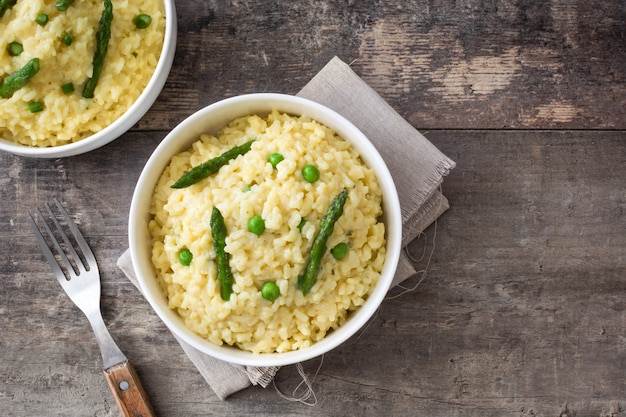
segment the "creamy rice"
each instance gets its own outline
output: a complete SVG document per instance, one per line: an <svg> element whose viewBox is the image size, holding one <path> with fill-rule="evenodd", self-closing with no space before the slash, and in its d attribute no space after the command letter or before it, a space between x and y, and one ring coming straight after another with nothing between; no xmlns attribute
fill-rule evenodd
<svg viewBox="0 0 626 417"><path fill-rule="evenodd" d="M153 239L152 259L161 287L169 301L169 307L179 313L188 328L216 345L228 344L255 353L285 352L309 347L343 324L350 313L363 304L379 279L385 256L385 228L380 218L382 211L382 192L374 172L364 164L352 145L321 124L305 116L295 117L274 111L264 118L254 115L236 119L215 136L203 134L191 149L174 156L158 182L152 201L149 229ZM349 191L348 199L327 245L328 250L343 241L349 246L347 257L337 261L327 250L316 283L306 296L297 287L297 280L307 261L310 248L331 200L345 188ZM222 301L216 276L216 264L210 222L212 207L218 207L224 216L228 234L226 245L235 282L230 300ZM251 139L255 139L249 152L234 159L215 174L188 188L172 190L171 185L187 170ZM275 281L282 293L275 301L268 301L261 296L260 289L265 281ZM261 215L265 221L266 231L258 236L248 231L246 222L253 215ZM319 180L311 184L302 179L301 168L308 163L317 166L321 173ZM190 249L194 257L189 267L180 264L177 255L182 248ZM272 152L280 152L285 158L274 169L267 159ZM302 218L307 220L299 230Z"/></svg>
<svg viewBox="0 0 626 417"><path fill-rule="evenodd" d="M40 58L40 70L26 85L7 99L0 98L0 137L29 146L46 147L75 142L101 130L118 118L133 104L149 81L157 64L163 44L165 28L164 6L162 0L113 0L113 19L111 27L111 37L103 69L93 99L82 98L82 89L85 82L91 75L98 25L103 8L102 0L76 0L65 13L57 11L54 0L21 0L0 19L0 80L19 69L34 57ZM152 23L145 29L136 29L133 20L138 13L146 13L152 17ZM23 44L24 52L16 57L9 56L5 47L13 40ZM27 104L34 101L42 102L44 111L30 114ZM49 21L43 28L34 21L39 12L49 14ZM62 34L71 30L74 41L68 47L60 41ZM66 95L60 90L62 85L70 82L76 87L74 93Z"/></svg>

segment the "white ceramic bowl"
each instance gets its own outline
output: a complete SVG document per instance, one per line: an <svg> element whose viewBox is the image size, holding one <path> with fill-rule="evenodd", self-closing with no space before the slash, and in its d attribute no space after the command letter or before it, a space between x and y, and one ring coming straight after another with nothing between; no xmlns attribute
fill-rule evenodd
<svg viewBox="0 0 626 417"><path fill-rule="evenodd" d="M370 319L383 300L391 285L401 250L402 229L400 207L396 188L387 166L371 142L352 124L339 114L317 103L293 96L278 94L250 94L227 99L203 108L186 119L167 135L148 160L139 178L132 200L129 219L129 242L132 260L142 290L152 307L173 333L202 352L225 361L242 365L261 366L277 366L301 362L321 355L336 347L353 335ZM188 149L201 133L214 133L235 118L252 114L264 115L273 109L295 115L307 115L329 127L355 146L365 163L375 171L383 192L383 220L386 226L387 253L380 280L363 306L352 314L344 325L330 333L322 340L305 349L285 353L255 354L231 347L215 345L197 335L187 328L178 314L169 308L167 300L161 292L151 260L151 240L148 228L150 202L158 180L173 155Z"/></svg>
<svg viewBox="0 0 626 417"><path fill-rule="evenodd" d="M77 142L53 147L42 148L25 146L0 137L0 150L23 156L41 158L54 158L74 156L99 148L111 142L127 131L145 115L159 95L168 77L174 57L177 35L177 20L174 0L163 0L166 19L166 23L163 47L155 70L144 91L125 113L110 125L98 132Z"/></svg>

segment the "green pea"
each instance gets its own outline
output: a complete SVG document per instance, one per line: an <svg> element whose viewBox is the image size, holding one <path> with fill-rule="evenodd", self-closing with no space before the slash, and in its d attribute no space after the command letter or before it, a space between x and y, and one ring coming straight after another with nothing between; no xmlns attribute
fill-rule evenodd
<svg viewBox="0 0 626 417"><path fill-rule="evenodd" d="M260 216L256 215L251 217L248 221L248 230L253 233L257 235L257 236L262 234L264 232L265 228L265 224L264 219Z"/></svg>
<svg viewBox="0 0 626 417"><path fill-rule="evenodd" d="M70 93L74 92L74 86L72 82L71 82L61 85L61 89L64 94L72 94Z"/></svg>
<svg viewBox="0 0 626 417"><path fill-rule="evenodd" d="M309 164L308 164L303 167L301 172L303 177L306 182L312 183L318 180L320 176L320 172L319 172L318 168L313 165Z"/></svg>
<svg viewBox="0 0 626 417"><path fill-rule="evenodd" d="M38 24L43 27L44 26L48 23L49 19L48 15L44 13L41 13L36 16L35 21Z"/></svg>
<svg viewBox="0 0 626 417"><path fill-rule="evenodd" d="M8 52L10 56L17 56L21 55L22 52L23 54L24 49L22 44L18 42L14 41L15 42L10 42L7 48Z"/></svg>
<svg viewBox="0 0 626 417"><path fill-rule="evenodd" d="M178 254L178 258L180 263L185 266L189 266L191 263L193 259L193 255L191 251L186 248L184 248L180 250Z"/></svg>
<svg viewBox="0 0 626 417"><path fill-rule="evenodd" d="M269 301L272 301L276 299L280 296L280 290L278 286L275 282L271 281L270 281L263 283L261 290L261 294L263 298Z"/></svg>
<svg viewBox="0 0 626 417"><path fill-rule="evenodd" d="M75 0L56 0L56 6L57 10L63 12L67 11L70 6L74 1Z"/></svg>
<svg viewBox="0 0 626 417"><path fill-rule="evenodd" d="M347 244L342 242L333 247L330 252L335 259L340 260L344 258L347 254L348 249L348 245Z"/></svg>
<svg viewBox="0 0 626 417"><path fill-rule="evenodd" d="M64 45L69 46L72 44L74 37L73 39L73 34L71 30L67 32L65 32L62 36L61 41Z"/></svg>
<svg viewBox="0 0 626 417"><path fill-rule="evenodd" d="M147 28L150 24L152 20L151 16L146 14L141 14L137 15L134 19L135 26L140 29L142 29Z"/></svg>
<svg viewBox="0 0 626 417"><path fill-rule="evenodd" d="M278 153L272 153L268 156L268 160L274 169L275 167L282 161L284 160L284 156L282 154Z"/></svg>
<svg viewBox="0 0 626 417"><path fill-rule="evenodd" d="M31 102L27 105L30 113L35 113L43 111L43 107L42 103L38 102Z"/></svg>

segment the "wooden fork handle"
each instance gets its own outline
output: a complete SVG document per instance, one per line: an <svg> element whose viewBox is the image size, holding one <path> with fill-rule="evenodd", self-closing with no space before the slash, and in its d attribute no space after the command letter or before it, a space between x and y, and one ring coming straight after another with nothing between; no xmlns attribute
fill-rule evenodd
<svg viewBox="0 0 626 417"><path fill-rule="evenodd" d="M157 417L141 384L132 364L127 360L104 370L104 374L119 407L122 412L124 417Z"/></svg>

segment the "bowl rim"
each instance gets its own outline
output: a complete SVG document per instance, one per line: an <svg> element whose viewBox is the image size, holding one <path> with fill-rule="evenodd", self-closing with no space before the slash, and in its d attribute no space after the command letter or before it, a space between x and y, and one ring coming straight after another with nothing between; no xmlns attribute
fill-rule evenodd
<svg viewBox="0 0 626 417"><path fill-rule="evenodd" d="M177 20L175 4L174 0L160 0L163 2L166 21L163 45L156 67L148 83L140 95L128 109L117 119L112 123L94 134L78 141L57 146L41 148L20 144L0 137L0 150L27 157L40 158L55 158L79 155L101 147L118 138L127 131L147 113L158 97L166 82L173 63L177 40Z"/></svg>
<svg viewBox="0 0 626 417"><path fill-rule="evenodd" d="M140 288L152 308L175 336L196 349L215 358L232 363L249 366L279 366L292 364L315 358L335 348L350 338L369 321L379 307L391 286L401 253L402 225L400 205L396 187L388 167L374 146L364 134L349 121L338 113L314 101L290 95L274 93L254 93L227 98L200 109L182 121L164 138L151 155L141 172L131 201L128 230L131 259ZM366 164L373 168L383 192L383 210L386 228L387 250L385 263L379 281L363 306L359 307L338 330L332 331L322 340L307 348L283 353L256 354L233 347L215 345L188 329L178 314L169 308L167 301L158 284L150 256L151 250L150 238L147 226L150 216L148 212L152 195L158 180L173 155L189 148L202 132L215 130L237 117L268 111L273 108L293 114L305 114L326 125L353 144ZM211 113L222 120L221 124L209 121ZM211 123L216 125L203 129Z"/></svg>

